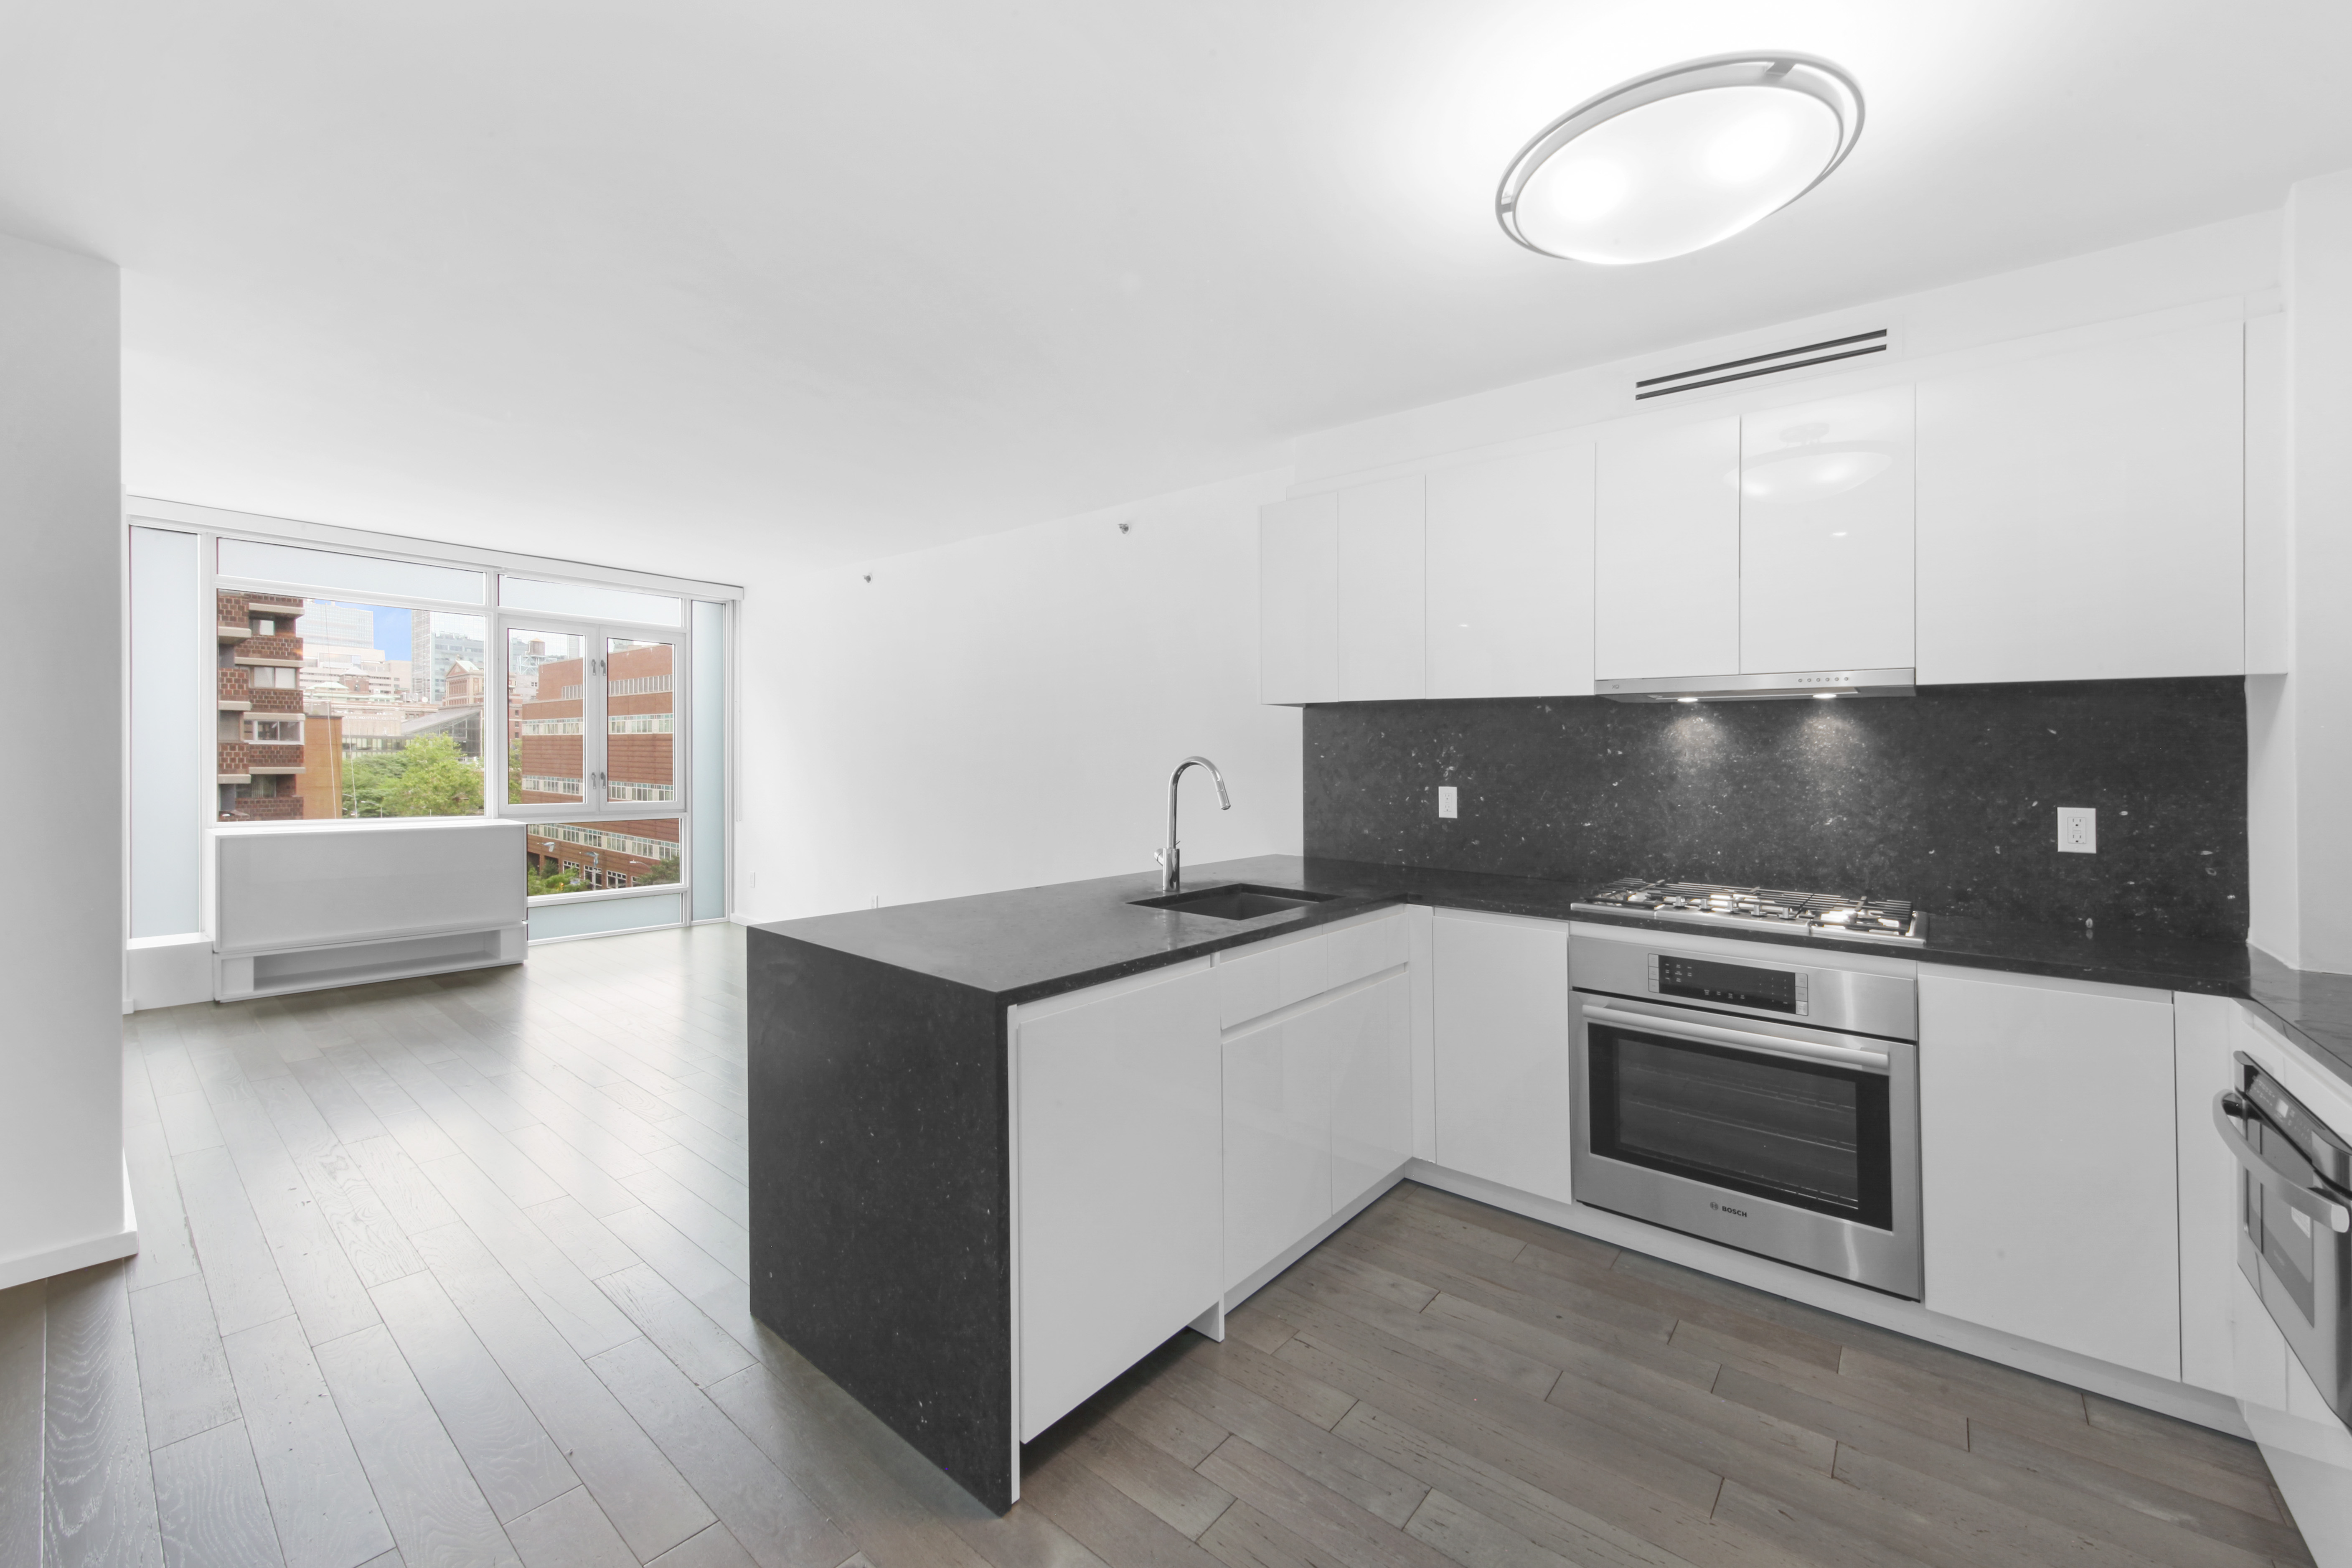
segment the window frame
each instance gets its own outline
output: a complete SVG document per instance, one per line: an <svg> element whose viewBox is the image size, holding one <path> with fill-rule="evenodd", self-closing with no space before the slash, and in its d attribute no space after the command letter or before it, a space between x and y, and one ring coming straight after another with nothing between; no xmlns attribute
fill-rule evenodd
<svg viewBox="0 0 2352 1568"><path fill-rule="evenodd" d="M735 919L734 812L724 805L717 813L716 875L718 912L696 917L693 871L701 835L693 826L693 677L698 658L715 658L724 690L715 773L731 807L737 769L740 697L729 671L737 661L742 588L732 584L410 538L132 495L124 505L125 531L143 527L197 537L198 689L190 694L203 721L203 777L210 779L215 741L213 597L218 592L247 591L478 617L485 623L484 808L477 815L381 819L383 825L491 821L521 812L505 805L507 626L511 622L609 626L632 640L666 642L673 647L672 802L615 801L602 815L632 819L677 819L678 882L531 897L530 906L600 899L677 895L678 916L656 926L716 922ZM479 599L457 600L299 579L240 575L220 570L220 541L289 546L330 554L480 573L484 590ZM679 602L677 624L547 616L502 605L502 580L509 576L670 598ZM340 816L241 823L219 822L213 791L207 786L191 799L195 834L207 845L215 835L375 829L379 819ZM719 612L708 653L698 653L698 605ZM201 908L211 909L214 858L208 848L199 858ZM593 815L577 803L555 807L548 816L586 820Z"/></svg>

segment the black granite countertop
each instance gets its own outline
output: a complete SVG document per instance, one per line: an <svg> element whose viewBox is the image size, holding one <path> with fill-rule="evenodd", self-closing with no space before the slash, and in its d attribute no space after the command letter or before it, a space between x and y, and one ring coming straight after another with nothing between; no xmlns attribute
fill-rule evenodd
<svg viewBox="0 0 2352 1568"><path fill-rule="evenodd" d="M1624 873L1620 867L1596 868L1589 879L1552 879L1271 855L1193 868L1186 878L1190 889L1245 881L1332 895L1309 910L1237 922L1135 905L1158 894L1156 873L1150 872L779 922L754 928L967 985L1008 1005L1035 1000L1402 902L1554 919L1685 930L1639 915L1608 916L1570 910L1591 889ZM1798 939L1810 947L1851 949L1960 966L2237 997L2251 1001L2352 1088L2352 977L2294 970L2243 942L2208 942L1930 913L1925 947L1818 938ZM1709 935L1785 943L1790 938L1727 926L1705 928Z"/></svg>

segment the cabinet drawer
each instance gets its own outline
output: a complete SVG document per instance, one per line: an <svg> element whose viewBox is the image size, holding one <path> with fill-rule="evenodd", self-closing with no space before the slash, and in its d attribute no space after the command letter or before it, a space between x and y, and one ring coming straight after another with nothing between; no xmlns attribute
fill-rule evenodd
<svg viewBox="0 0 2352 1568"><path fill-rule="evenodd" d="M1216 971L1222 1027L1230 1029L1265 1015L1408 962L1406 926L1402 910L1388 910L1356 922L1269 942L1217 957Z"/></svg>

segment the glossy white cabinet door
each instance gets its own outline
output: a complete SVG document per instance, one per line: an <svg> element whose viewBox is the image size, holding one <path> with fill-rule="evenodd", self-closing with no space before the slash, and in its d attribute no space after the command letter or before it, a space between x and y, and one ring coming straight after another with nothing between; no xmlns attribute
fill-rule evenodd
<svg viewBox="0 0 2352 1568"><path fill-rule="evenodd" d="M1349 701L1418 699L1424 695L1424 500L1423 478L1418 474L1342 489L1337 493L1339 698Z"/></svg>
<svg viewBox="0 0 2352 1568"><path fill-rule="evenodd" d="M1747 415L1741 422L1739 571L1740 670L1750 673L1911 667L1914 663L1913 569L1913 394L1906 384Z"/></svg>
<svg viewBox="0 0 2352 1568"><path fill-rule="evenodd" d="M2175 1127L2178 1170L2178 1243L2180 1267L2181 1382L2234 1396L2237 1383L2231 1322L2231 1280L2237 1276L2238 1167L2213 1124L2211 1108L2215 1097L2236 1083L2231 1040L2242 1005L2231 998L2180 993L2174 996Z"/></svg>
<svg viewBox="0 0 2352 1568"><path fill-rule="evenodd" d="M1268 504L1260 512L1260 637L1261 703L1300 704L1338 700L1338 507L1336 495L1328 494Z"/></svg>
<svg viewBox="0 0 2352 1568"><path fill-rule="evenodd" d="M1329 1181L1332 1210L1341 1209L1402 1166L1411 1157L1412 1132L1412 1000L1410 975L1400 972L1333 1002L1327 1010L1333 1053Z"/></svg>
<svg viewBox="0 0 2352 1568"><path fill-rule="evenodd" d="M1335 1040L1323 1009L1309 1005L1306 1010L1235 1034L1223 1041L1223 1288L1231 1289L1327 1219L1331 1212L1331 1103Z"/></svg>
<svg viewBox="0 0 2352 1568"><path fill-rule="evenodd" d="M2243 670L2242 324L2222 321L1922 381L1916 388L1917 676L1923 684L2238 674Z"/></svg>
<svg viewBox="0 0 2352 1568"><path fill-rule="evenodd" d="M1593 671L1593 455L1589 444L1438 469L1427 479L1427 695L1432 698L1591 695Z"/></svg>
<svg viewBox="0 0 2352 1568"><path fill-rule="evenodd" d="M1563 1202L1570 1200L1570 1105L1567 927L1561 923L1440 910L1433 915L1435 1142L1437 1164Z"/></svg>
<svg viewBox="0 0 2352 1568"><path fill-rule="evenodd" d="M1029 1440L1218 1300L1222 1290L1223 1249L1221 1054L1214 975L1204 963L1168 976L1118 983L1020 1009L1015 1013L1016 1233L1020 1296L1021 1436Z"/></svg>
<svg viewBox="0 0 2352 1568"><path fill-rule="evenodd" d="M1595 548L1595 676L1605 679L1736 673L1739 658L1739 417L1730 416L1625 433L1602 442L1596 456Z"/></svg>
<svg viewBox="0 0 2352 1568"><path fill-rule="evenodd" d="M1924 966L1919 973L1921 1145L1927 1305L1931 1310L2172 1380L2181 1371L2172 1005L2168 993L2037 984L2025 977L1979 978Z"/></svg>

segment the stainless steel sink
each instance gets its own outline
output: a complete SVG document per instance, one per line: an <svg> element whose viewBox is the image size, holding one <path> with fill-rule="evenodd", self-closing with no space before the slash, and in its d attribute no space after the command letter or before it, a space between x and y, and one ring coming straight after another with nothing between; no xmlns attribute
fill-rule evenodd
<svg viewBox="0 0 2352 1568"><path fill-rule="evenodd" d="M1337 896L1247 884L1235 884L1131 901L1139 907L1160 909L1234 921L1309 909Z"/></svg>

